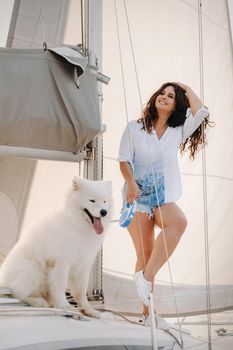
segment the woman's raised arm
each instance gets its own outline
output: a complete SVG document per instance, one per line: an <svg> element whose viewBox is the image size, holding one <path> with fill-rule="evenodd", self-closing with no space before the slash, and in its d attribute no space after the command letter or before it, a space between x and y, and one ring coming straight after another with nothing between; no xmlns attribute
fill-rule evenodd
<svg viewBox="0 0 233 350"><path fill-rule="evenodd" d="M196 94L189 86L179 82L176 82L176 84L180 86L185 92L187 95L189 102L191 110L193 116L195 116L196 112L203 106L203 104L199 97Z"/></svg>

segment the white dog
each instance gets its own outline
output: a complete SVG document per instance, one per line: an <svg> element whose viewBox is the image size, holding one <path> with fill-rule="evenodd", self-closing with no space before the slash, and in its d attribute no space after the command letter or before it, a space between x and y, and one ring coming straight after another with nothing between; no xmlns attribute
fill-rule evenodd
<svg viewBox="0 0 233 350"><path fill-rule="evenodd" d="M96 256L102 244L107 226L111 219L112 204L111 189L111 182L101 181L93 181L75 177L73 181L73 188L68 197L64 210L56 214L49 220L43 223L24 238L20 239L10 252L0 268L0 286L11 288L15 297L24 302L36 307L51 307L69 309L73 308L66 299L65 294L68 283L72 294L84 314L93 317L100 317L100 313L90 306L86 296L90 270Z"/></svg>

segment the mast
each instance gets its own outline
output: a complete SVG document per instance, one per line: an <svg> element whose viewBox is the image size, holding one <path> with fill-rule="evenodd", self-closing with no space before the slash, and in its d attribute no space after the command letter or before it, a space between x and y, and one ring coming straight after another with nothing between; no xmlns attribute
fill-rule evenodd
<svg viewBox="0 0 233 350"><path fill-rule="evenodd" d="M100 72L102 69L102 0L83 0L84 20L84 47L87 48L87 52L90 65L95 66ZM92 180L103 180L103 145L102 134L88 144L86 148L86 156L84 160L83 176ZM89 299L99 300L103 300L102 283L102 277L103 273L102 268L102 249L96 259L94 267L91 273L88 291ZM102 92L101 85L99 82L98 84L99 104L100 112L101 114Z"/></svg>

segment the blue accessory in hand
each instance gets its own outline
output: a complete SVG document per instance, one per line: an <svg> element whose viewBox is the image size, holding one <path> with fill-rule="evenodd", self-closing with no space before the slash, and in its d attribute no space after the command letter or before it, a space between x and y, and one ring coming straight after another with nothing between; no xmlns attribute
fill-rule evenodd
<svg viewBox="0 0 233 350"><path fill-rule="evenodd" d="M136 211L136 202L135 200L132 204L126 203L126 205L122 213L121 214L119 221L119 225L122 227L127 227L129 225L133 218Z"/></svg>

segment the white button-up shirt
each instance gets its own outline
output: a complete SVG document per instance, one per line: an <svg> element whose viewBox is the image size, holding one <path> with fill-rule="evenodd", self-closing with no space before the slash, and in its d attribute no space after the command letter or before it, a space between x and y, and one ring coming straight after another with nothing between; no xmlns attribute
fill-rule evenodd
<svg viewBox="0 0 233 350"><path fill-rule="evenodd" d="M190 107L187 110L186 119L183 125L178 127L168 127L159 140L154 129L151 134L142 129L142 124L134 120L128 123L123 133L120 145L118 162L128 162L131 166L135 179L145 193L150 192L151 188L156 186L159 194L159 200L160 204L176 201L181 195L182 190L181 185L181 179L178 161L178 152L180 144L186 140L199 126L208 114L208 110L202 106L193 117Z"/></svg>

